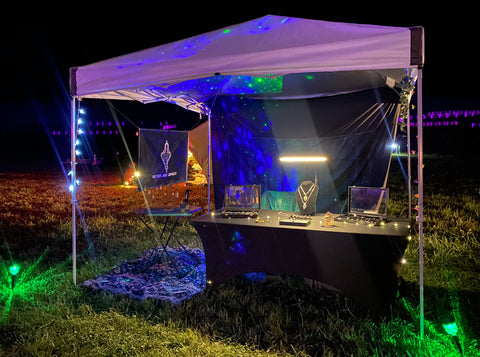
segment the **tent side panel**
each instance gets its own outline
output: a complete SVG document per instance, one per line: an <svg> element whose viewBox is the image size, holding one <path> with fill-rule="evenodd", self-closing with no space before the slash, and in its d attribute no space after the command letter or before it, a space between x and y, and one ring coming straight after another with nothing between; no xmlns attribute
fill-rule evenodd
<svg viewBox="0 0 480 357"><path fill-rule="evenodd" d="M71 97L76 97L77 95L77 86L76 75L78 68L79 67L74 67L70 69L70 79L69 77L70 93Z"/></svg>
<svg viewBox="0 0 480 357"><path fill-rule="evenodd" d="M420 68L422 68L424 64L424 27L414 27L410 29L411 31L411 66L417 66Z"/></svg>

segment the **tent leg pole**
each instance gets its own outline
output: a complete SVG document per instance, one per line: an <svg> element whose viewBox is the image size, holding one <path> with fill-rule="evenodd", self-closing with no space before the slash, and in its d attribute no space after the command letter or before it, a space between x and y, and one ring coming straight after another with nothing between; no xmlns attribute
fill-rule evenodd
<svg viewBox="0 0 480 357"><path fill-rule="evenodd" d="M72 268L73 282L76 286L76 155L75 151L76 135L76 98L72 98L71 103L71 183L70 187L71 191L72 217Z"/></svg>
<svg viewBox="0 0 480 357"><path fill-rule="evenodd" d="M412 211L412 192L411 171L411 134L410 121L410 117L408 114L407 121L407 159L407 172L408 176L407 180L408 190L408 217L409 221L411 221Z"/></svg>
<svg viewBox="0 0 480 357"><path fill-rule="evenodd" d="M208 113L208 165L208 171L207 175L208 179L207 188L208 189L207 196L207 212L210 213L210 193L211 189L210 185L211 179L211 109Z"/></svg>
<svg viewBox="0 0 480 357"><path fill-rule="evenodd" d="M423 113L422 92L423 88L422 81L423 74L422 73L422 69L419 69L418 74L417 91L418 89L417 101L418 115L417 124L418 166L418 214L417 219L419 231L419 262L420 304L420 334L422 341L424 337L424 276L423 237Z"/></svg>

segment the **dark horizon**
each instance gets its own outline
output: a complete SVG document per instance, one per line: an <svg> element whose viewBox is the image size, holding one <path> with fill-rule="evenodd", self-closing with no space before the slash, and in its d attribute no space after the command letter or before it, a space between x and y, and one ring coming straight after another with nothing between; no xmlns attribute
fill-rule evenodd
<svg viewBox="0 0 480 357"><path fill-rule="evenodd" d="M424 112L451 110L480 109L480 101L474 89L479 75L475 56L468 54L476 40L476 23L472 18L475 12L467 7L439 8L435 14L428 9L375 12L363 5L358 8L353 7L323 8L319 14L312 14L311 6L276 5L272 6L256 4L252 6L245 4L230 11L216 6L182 9L163 7L158 13L137 7L125 9L108 6L80 7L62 4L56 7L56 11L42 7L26 6L9 9L7 18L1 25L5 38L2 68L6 68L0 99L2 122L0 129L0 162L13 161L9 157L14 155L23 160L39 160L49 155L55 156L48 135L53 130L69 130L70 103L68 83L70 67L85 65L131 52L186 38L270 14L309 18L328 21L393 26L423 26L425 30L425 67L423 71L423 84ZM132 121L150 128L158 128L161 121L176 124L178 129L185 130L198 122L198 115L167 103L140 104L117 101L113 104L122 109ZM85 100L84 106L103 108L94 120L102 120L103 116L111 116L105 103L100 100ZM69 150L62 149L61 157L69 156ZM425 141L430 140L426 130Z"/></svg>

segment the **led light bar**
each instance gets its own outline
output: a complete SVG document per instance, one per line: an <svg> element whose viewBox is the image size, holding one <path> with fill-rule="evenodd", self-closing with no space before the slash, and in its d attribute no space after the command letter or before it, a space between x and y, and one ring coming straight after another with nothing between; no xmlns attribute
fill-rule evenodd
<svg viewBox="0 0 480 357"><path fill-rule="evenodd" d="M323 156L285 156L278 159L282 162L323 162L327 161L327 157Z"/></svg>

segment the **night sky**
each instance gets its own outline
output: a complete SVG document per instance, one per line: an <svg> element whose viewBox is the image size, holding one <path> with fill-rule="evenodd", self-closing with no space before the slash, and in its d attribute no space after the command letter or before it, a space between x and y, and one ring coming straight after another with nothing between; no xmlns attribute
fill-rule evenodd
<svg viewBox="0 0 480 357"><path fill-rule="evenodd" d="M476 88L479 77L479 61L476 54L478 45L478 21L474 18L476 11L472 8L442 8L440 4L434 8L414 9L418 5L401 2L389 4L388 9L375 7L362 2L352 8L343 3L312 9L312 5L295 7L295 2L285 5L254 5L243 2L236 4L223 2L221 6L201 4L156 4L152 7L137 4L88 6L81 2L73 3L69 5L34 7L24 6L5 11L1 22L2 50L1 61L2 65L0 150L0 163L12 151L29 151L31 143L26 138L45 135L45 130L62 128L69 119L68 75L70 67L80 66L150 47L160 45L256 18L269 14L309 18L321 20L395 26L423 26L425 30L426 61L424 71L424 111L455 109L480 109L480 99ZM131 103L122 107L136 120L153 120L157 126L159 121L174 121L184 117L189 121L195 121L197 116L166 103L147 104Z"/></svg>

